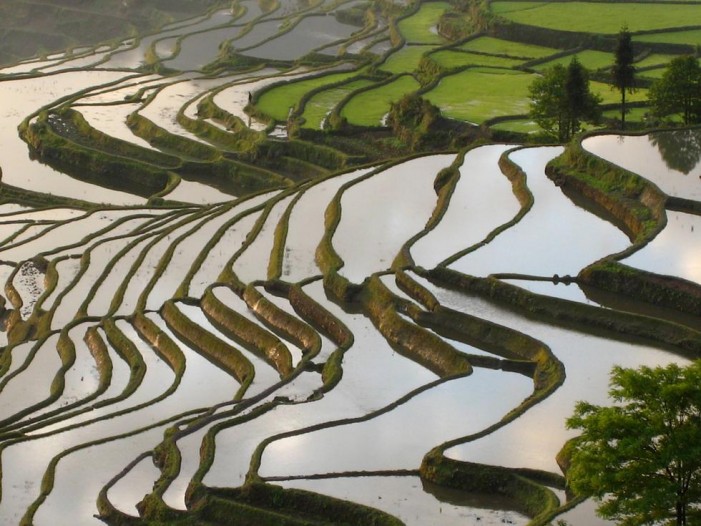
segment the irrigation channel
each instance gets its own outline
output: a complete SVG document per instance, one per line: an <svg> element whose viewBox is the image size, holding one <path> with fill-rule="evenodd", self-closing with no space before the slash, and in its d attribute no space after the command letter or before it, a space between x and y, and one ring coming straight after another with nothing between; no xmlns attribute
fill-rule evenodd
<svg viewBox="0 0 701 526"><path fill-rule="evenodd" d="M266 87L325 74L338 75L338 84L311 108L325 113L350 92L343 87L350 64L251 67L232 73L200 73L202 67L216 60L222 41L275 64L310 52L336 54L339 48L380 48L388 33L381 23L365 35L329 16L334 5L288 2L271 11L244 1L245 11L218 11L166 28L164 32L81 55L57 55L0 70L0 122L2 185L0 208L0 268L3 282L0 369L1 524L223 524L226 517L240 517L247 524L410 524L473 525L566 523L576 526L608 524L595 516L593 503L567 495L556 455L574 433L564 426L578 399L605 405L610 367L685 363L701 350L699 314L645 306L642 300L580 284L588 266L607 260L684 282L692 291L701 283L701 181L698 176L701 139L694 131L634 137L592 136L581 148L650 179L655 195L671 196L655 231L643 238L546 175L546 165L564 149L492 143L463 151L338 166L327 150L318 149L318 163L296 161L284 120L274 124L245 108ZM236 156L229 151L257 141L276 153L277 165ZM155 53L167 68L160 72L139 66ZM445 472L464 474L460 485ZM367 89L361 78L352 89Z"/></svg>

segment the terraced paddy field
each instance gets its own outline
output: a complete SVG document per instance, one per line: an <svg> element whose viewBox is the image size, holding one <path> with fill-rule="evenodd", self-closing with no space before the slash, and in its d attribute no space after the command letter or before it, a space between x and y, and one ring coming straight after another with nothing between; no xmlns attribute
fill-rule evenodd
<svg viewBox="0 0 701 526"><path fill-rule="evenodd" d="M15 46L0 73L0 280L0 523L9 525L428 524L600 525L592 502L567 492L557 453L574 433L563 424L578 399L606 405L610 367L686 363L701 356L700 141L697 130L647 131L625 136L594 132L565 146L537 146L528 113L528 85L544 68L575 55L597 72L594 87L615 115L617 95L606 81L613 34L627 21L638 43L638 65L653 72L695 45L696 28L673 32L692 4L669 5L669 18L659 18L660 4L618 4L611 19L580 36L563 3L494 2L492 13L475 13L466 35L445 30L466 14L446 2L267 1L150 3L152 17L124 29L131 2L115 15L107 1L75 2L53 11L62 30L57 49ZM440 108L439 128L429 142L414 144L386 124L393 103L416 92ZM69 13L97 23L107 17L121 39L69 45ZM16 1L2 14L24 20L36 11L35 3ZM646 84L634 93L633 125L646 118ZM547 23L517 18L542 8L552 10ZM577 3L581 13L594 16L609 5ZM47 16L37 28L48 32Z"/></svg>

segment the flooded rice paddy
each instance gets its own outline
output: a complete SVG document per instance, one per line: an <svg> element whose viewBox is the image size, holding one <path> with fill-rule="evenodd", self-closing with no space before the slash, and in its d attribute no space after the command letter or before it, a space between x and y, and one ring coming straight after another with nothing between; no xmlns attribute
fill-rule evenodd
<svg viewBox="0 0 701 526"><path fill-rule="evenodd" d="M224 56L229 45L251 57L283 61L341 46L387 47L381 23L370 36L330 15L344 3L288 2L276 7L244 0L240 10L220 10L166 27L162 32L77 56L28 61L0 71L0 99L14 101L0 108L2 182L9 192L0 203L0 276L3 281L0 368L0 460L2 464L0 520L3 524L116 524L117 517L150 522L154 500L163 513L182 518L193 512L193 493L260 482L319 493L376 508L410 524L528 524L529 519L511 498L436 486L418 472L425 454L444 443L446 458L505 468L529 468L561 474L555 456L572 434L563 424L578 399L606 405L610 367L687 363L675 349L590 330L549 324L474 294L452 290L432 273L435 269L496 280L548 298L562 298L603 310L574 283L562 284L556 276L576 276L588 265L632 246L629 237L612 224L572 201L544 174L547 163L563 151L560 147L519 148L510 144L483 145L465 151L340 166L322 155L318 165L300 167L289 148L297 142L267 136L275 123L251 110L254 97L274 83L316 78L336 68L254 66L237 73L201 69ZM633 137L596 136L585 141L583 147L652 181L667 195L700 202L701 139L694 132ZM668 210L665 229L623 261L631 267L701 283L701 222L698 214ZM544 393L514 355L429 321L448 309L459 323L502 328L541 344L566 375L562 384ZM86 145L117 163L125 162L146 181L148 191L106 180L126 173L80 173L30 148L17 133L21 123L46 127L71 152ZM291 169L282 177L248 150L261 142ZM573 526L597 525L591 501L561 514ZM169 70L144 72L154 53ZM436 177L450 167L454 176L443 191ZM68 108L80 113L88 125L71 118ZM567 498L561 488L552 488L564 506ZM44 124L42 111L56 116Z"/></svg>

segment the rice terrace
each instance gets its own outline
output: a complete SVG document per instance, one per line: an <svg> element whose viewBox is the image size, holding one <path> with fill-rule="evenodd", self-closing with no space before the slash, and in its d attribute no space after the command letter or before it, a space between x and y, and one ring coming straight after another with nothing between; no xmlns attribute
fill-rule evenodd
<svg viewBox="0 0 701 526"><path fill-rule="evenodd" d="M4 0L0 5L0 274L0 525L545 525L594 526L616 523L597 516L597 502L567 486L571 440L579 433L565 424L579 401L610 406L609 377L612 367L687 365L701 357L701 128L701 85L692 106L661 111L676 65L693 64L701 47L701 0L548 1L490 0ZM538 115L537 88L575 69L586 80L597 118ZM631 35L635 84L621 87L612 76L622 35Z"/></svg>

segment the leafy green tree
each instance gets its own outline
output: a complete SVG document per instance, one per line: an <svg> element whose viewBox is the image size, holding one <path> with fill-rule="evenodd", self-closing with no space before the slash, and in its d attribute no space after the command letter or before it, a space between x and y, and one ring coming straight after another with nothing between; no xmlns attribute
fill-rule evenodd
<svg viewBox="0 0 701 526"><path fill-rule="evenodd" d="M570 466L567 472L568 483L578 493L592 496L601 502L598 512L602 517L617 520L624 526L669 524L672 519L676 525L698 524L701 500L701 361L687 367L673 366L634 369L614 368L611 377L610 395L617 404L612 407L601 407L582 402L577 403L574 414L567 422L568 428L582 429L582 435L574 441Z"/></svg>
<svg viewBox="0 0 701 526"><path fill-rule="evenodd" d="M627 26L623 26L618 35L617 44L615 51L615 60L611 70L613 85L621 92L621 128L625 130L626 98L626 92L633 93L635 89L635 77L636 69L633 63L635 58L634 53L631 36Z"/></svg>
<svg viewBox="0 0 701 526"><path fill-rule="evenodd" d="M393 130L397 137L413 149L423 146L426 141L430 139L440 116L440 110L428 101L415 94L408 94L398 101L391 104L391 108L388 117L388 124Z"/></svg>
<svg viewBox="0 0 701 526"><path fill-rule="evenodd" d="M649 98L654 114L660 117L665 117L671 115L680 115L685 124L701 122L701 68L695 56L688 55L674 58L669 64L662 77L651 85L649 93Z"/></svg>
<svg viewBox="0 0 701 526"><path fill-rule="evenodd" d="M556 137L562 142L566 142L581 129L581 122L597 122L600 116L600 98L591 92L589 85L589 78L588 71L581 64L575 56L566 68L559 64L546 70L541 77L536 78L529 88L531 103L530 115L543 130Z"/></svg>

